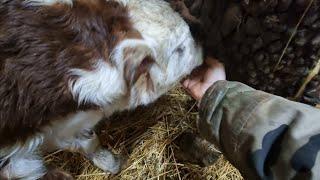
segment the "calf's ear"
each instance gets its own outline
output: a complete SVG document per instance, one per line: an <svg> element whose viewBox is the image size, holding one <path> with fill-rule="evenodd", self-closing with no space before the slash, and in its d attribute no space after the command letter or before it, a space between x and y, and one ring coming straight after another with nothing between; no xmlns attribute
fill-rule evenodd
<svg viewBox="0 0 320 180"><path fill-rule="evenodd" d="M129 87L133 86L141 77L145 77L146 83L150 83L150 78L149 73L150 69L155 63L155 54L150 46L142 40L129 40L122 42L120 46L117 51L119 52L118 57L123 63L124 64L123 68L123 74L126 81Z"/></svg>

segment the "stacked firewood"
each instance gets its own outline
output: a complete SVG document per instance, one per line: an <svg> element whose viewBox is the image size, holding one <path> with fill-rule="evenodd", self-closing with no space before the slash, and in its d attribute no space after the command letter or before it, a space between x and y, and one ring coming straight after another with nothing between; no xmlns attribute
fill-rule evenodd
<svg viewBox="0 0 320 180"><path fill-rule="evenodd" d="M229 80L235 80L243 82L258 89L282 96L295 99L313 105L320 104L320 77L319 73L320 65L320 0L214 0L170 0L173 6L185 19L190 26L193 34L205 48L206 55L216 57L225 63Z"/></svg>

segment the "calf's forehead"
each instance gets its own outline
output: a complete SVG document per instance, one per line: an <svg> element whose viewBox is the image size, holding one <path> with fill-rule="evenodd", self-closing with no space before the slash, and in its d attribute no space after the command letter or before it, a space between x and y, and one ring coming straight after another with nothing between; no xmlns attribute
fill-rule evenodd
<svg viewBox="0 0 320 180"><path fill-rule="evenodd" d="M157 45L167 49L175 48L171 46L176 46L176 44L179 44L189 36L191 37L188 26L181 17L177 13L173 11L168 3L164 1L158 0L118 0L126 2L124 3L128 8L129 14L134 27L136 29L141 33L144 38L149 38L156 42Z"/></svg>

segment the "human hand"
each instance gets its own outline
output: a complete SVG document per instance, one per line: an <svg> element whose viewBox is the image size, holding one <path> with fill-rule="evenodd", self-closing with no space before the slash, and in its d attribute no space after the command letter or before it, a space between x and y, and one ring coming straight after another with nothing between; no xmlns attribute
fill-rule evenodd
<svg viewBox="0 0 320 180"><path fill-rule="evenodd" d="M185 79L182 83L182 84L185 89L195 100L200 101L208 88L215 82L221 80L226 80L226 76L225 71L223 64L218 61L217 59L211 58L207 58L204 64L198 68L193 71L190 76Z"/></svg>

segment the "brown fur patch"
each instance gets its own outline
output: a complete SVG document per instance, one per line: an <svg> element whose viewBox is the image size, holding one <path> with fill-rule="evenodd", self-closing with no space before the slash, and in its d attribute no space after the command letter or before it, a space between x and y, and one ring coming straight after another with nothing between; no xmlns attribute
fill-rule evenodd
<svg viewBox="0 0 320 180"><path fill-rule="evenodd" d="M127 34L139 37L133 29L128 17L127 9L115 1L95 0L83 0L75 1L72 7L64 4L56 4L52 6L40 7L35 7L24 5L21 0L1 0L0 5L0 148L20 141L25 141L27 137L39 131L43 126L48 125L53 118L64 116L70 113L96 107L91 104L83 104L79 106L74 100L68 86L69 81L74 78L70 73L70 69L79 68L90 70L97 59L104 59L108 61L109 54L118 42L125 38Z"/></svg>

